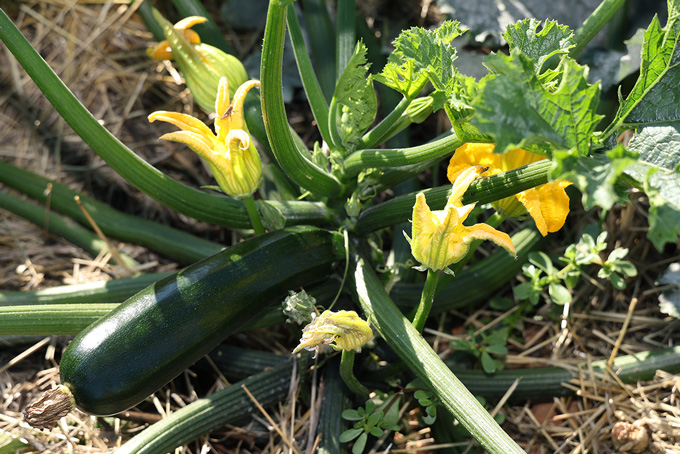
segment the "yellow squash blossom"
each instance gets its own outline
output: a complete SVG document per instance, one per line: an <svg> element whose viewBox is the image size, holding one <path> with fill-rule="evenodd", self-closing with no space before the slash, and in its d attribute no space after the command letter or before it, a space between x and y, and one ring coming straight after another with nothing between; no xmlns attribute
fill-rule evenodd
<svg viewBox="0 0 680 454"><path fill-rule="evenodd" d="M234 96L233 102L230 103L227 78L221 77L214 106L217 116L215 120L215 133L201 121L189 115L174 112L158 111L148 116L150 123L158 120L167 122L179 127L182 131L165 134L160 139L184 143L200 156L207 161L218 184L225 193L236 198L245 198L251 196L258 188L262 181L262 164L258 153L250 138L243 116L243 105L247 92L252 88L260 85L259 81L249 81L239 87Z"/></svg>
<svg viewBox="0 0 680 454"><path fill-rule="evenodd" d="M304 348L308 350L318 350L318 345L329 344L337 350L354 350L361 351L362 346L371 340L373 333L368 323L359 317L355 311L343 311L333 312L326 310L320 316L316 317L313 321L303 328L303 334L299 344L292 353L296 353Z"/></svg>
<svg viewBox="0 0 680 454"><path fill-rule="evenodd" d="M444 210L436 211L431 211L422 192L418 194L413 210L412 225L412 238L406 238L411 245L413 257L426 268L434 271L443 270L447 271L449 266L461 260L467 253L473 240L491 240L515 256L515 249L509 236L505 233L501 232L486 224L479 224L464 227L463 223L476 204L462 205L461 198L472 182L485 169L477 166L467 168L456 179Z"/></svg>
<svg viewBox="0 0 680 454"><path fill-rule="evenodd" d="M181 20L174 25L167 21L157 10L153 9L153 15L162 28L166 39L153 48L147 50L147 55L156 60L174 60L179 68L196 102L204 109L208 111L212 109L220 78L225 76L233 90L240 86L249 79L245 68L238 58L228 54L215 47L201 42L199 35L189 28L206 21L205 17L193 16ZM234 95L233 91L229 94Z"/></svg>
<svg viewBox="0 0 680 454"><path fill-rule="evenodd" d="M564 188L572 184L567 181L554 181L519 193L491 204L502 215L512 217L518 217L528 213L534 220L537 228L544 237L549 233L558 231L564 224L569 211L569 198ZM515 169L520 167L547 158L521 149L515 149L502 154L494 153L494 144L472 144L468 143L457 149L449 164L447 174L450 181L454 181L463 171L471 166L481 166L489 168L481 175L489 176Z"/></svg>

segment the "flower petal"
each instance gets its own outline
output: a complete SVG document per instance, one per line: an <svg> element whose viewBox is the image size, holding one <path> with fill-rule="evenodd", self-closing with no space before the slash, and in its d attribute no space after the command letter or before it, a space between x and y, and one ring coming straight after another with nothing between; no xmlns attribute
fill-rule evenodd
<svg viewBox="0 0 680 454"><path fill-rule="evenodd" d="M480 166L472 166L462 171L458 176L453 183L451 194L447 202L447 205L452 204L457 207L462 207L461 198L475 179L485 171L485 168Z"/></svg>
<svg viewBox="0 0 680 454"><path fill-rule="evenodd" d="M210 161L214 159L213 143L202 135L193 132L185 131L179 131L162 135L159 139L177 142L185 144L200 156L205 159Z"/></svg>
<svg viewBox="0 0 680 454"><path fill-rule="evenodd" d="M226 122L222 121L222 117L226 114L230 106L229 84L226 77L221 77L218 86L215 107L216 116L215 121L215 130L219 141L226 141L226 136L229 131L228 126L229 126Z"/></svg>
<svg viewBox="0 0 680 454"><path fill-rule="evenodd" d="M216 118L216 124L219 124L220 128L225 128L226 130L241 129L248 131L245 125L243 113L243 107L246 96L250 89L260 86L260 82L256 80L250 80L241 85L234 94L231 104L217 120Z"/></svg>
<svg viewBox="0 0 680 454"><path fill-rule="evenodd" d="M187 114L163 111L158 111L148 115L148 121L152 123L157 120L170 123L178 127L184 131L186 131L214 138L215 136L210 128L201 121Z"/></svg>
<svg viewBox="0 0 680 454"><path fill-rule="evenodd" d="M475 240L486 240L491 241L507 250L507 251L513 255L517 254L511 239L508 234L497 230L489 225L480 223L469 227L462 226L464 232L459 238L460 243L469 244Z"/></svg>
<svg viewBox="0 0 680 454"><path fill-rule="evenodd" d="M467 143L457 149L450 161L447 170L447 175L452 184L458 176L467 168L473 166L489 167L488 171L483 174L489 176L500 172L498 164L499 158L493 151L495 146L493 144Z"/></svg>
<svg viewBox="0 0 680 454"><path fill-rule="evenodd" d="M184 18L174 24L174 28L181 30L187 30L195 25L203 23L207 21L207 18L200 16L190 16L185 18Z"/></svg>
<svg viewBox="0 0 680 454"><path fill-rule="evenodd" d="M524 205L531 216L534 220L538 229L544 237L549 233L558 231L564 224L569 211L569 198L564 189L570 183L559 181L545 184L536 188L532 188L517 195L518 199Z"/></svg>
<svg viewBox="0 0 680 454"><path fill-rule="evenodd" d="M416 198L416 202L413 209L412 222L413 222L412 229L412 236L414 239L419 236L426 235L431 235L435 229L435 223L433 218L433 214L428 205L424 193L419 193Z"/></svg>

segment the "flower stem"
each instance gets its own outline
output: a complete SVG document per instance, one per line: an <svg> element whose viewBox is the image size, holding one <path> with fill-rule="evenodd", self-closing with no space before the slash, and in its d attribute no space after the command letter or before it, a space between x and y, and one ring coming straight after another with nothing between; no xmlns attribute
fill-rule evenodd
<svg viewBox="0 0 680 454"><path fill-rule="evenodd" d="M253 196L252 195L243 199L243 201L245 206L253 228L255 232L255 235L260 235L266 233L264 228L258 212L255 203Z"/></svg>
<svg viewBox="0 0 680 454"><path fill-rule="evenodd" d="M440 272L429 269L428 268L426 281L423 290L418 308L413 320L413 324L418 332L422 332L427 318L430 312L436 291L438 279L439 281Z"/></svg>
<svg viewBox="0 0 680 454"><path fill-rule="evenodd" d="M355 352L354 350L343 350L342 353L340 367L340 375L343 380L349 389L353 392L367 398L369 394L368 389L358 381L353 372Z"/></svg>

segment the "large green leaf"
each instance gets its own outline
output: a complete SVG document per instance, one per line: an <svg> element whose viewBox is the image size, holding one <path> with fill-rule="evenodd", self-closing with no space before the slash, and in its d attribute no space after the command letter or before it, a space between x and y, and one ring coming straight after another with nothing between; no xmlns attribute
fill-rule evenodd
<svg viewBox="0 0 680 454"><path fill-rule="evenodd" d="M679 46L680 30L680 2L676 0L668 0L669 19L665 28L661 28L656 15L644 35L644 42L642 48L642 61L640 69L640 75L630 94L625 99L620 95L620 105L615 119L605 133L606 137L626 127L636 126L663 121L680 121L680 50Z"/></svg>
<svg viewBox="0 0 680 454"><path fill-rule="evenodd" d="M630 149L639 152L639 158L638 162L626 168L624 172L634 179L649 197L649 228L648 237L654 244L657 249L661 250L666 242L674 243L680 233L680 122L671 122L651 125L642 127L628 145Z"/></svg>
<svg viewBox="0 0 680 454"><path fill-rule="evenodd" d="M496 152L502 152L509 149L530 147L531 151L539 152L550 157L552 149L568 150L573 148L581 155L586 155L590 152L591 137L597 124L601 117L595 113L599 101L600 91L598 85L590 85L587 81L587 67L581 66L569 58L564 58L557 69L551 73L559 76L559 84L554 84L554 78L547 84L535 73L535 61L516 50L509 55L493 54L486 58L485 65L494 72L479 91L479 95L473 104L475 112L472 122L479 130L492 136L496 142Z"/></svg>

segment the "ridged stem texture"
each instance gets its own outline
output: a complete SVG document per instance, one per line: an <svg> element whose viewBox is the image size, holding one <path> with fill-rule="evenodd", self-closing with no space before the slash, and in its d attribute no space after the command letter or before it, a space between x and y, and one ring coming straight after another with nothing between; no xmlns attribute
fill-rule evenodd
<svg viewBox="0 0 680 454"><path fill-rule="evenodd" d="M360 256L352 256L351 273L358 302L375 329L408 366L411 372L427 384L440 401L487 451L492 454L517 454L525 452L500 427L474 396L469 392L461 382L442 361L413 326L403 315L393 303L375 273Z"/></svg>
<svg viewBox="0 0 680 454"><path fill-rule="evenodd" d="M308 150L301 150L292 135L287 119L282 90L283 49L285 37L287 6L291 1L272 0L269 4L267 19L264 34L261 64L261 91L262 111L265 128L273 153L282 169L295 183L318 196L338 196L342 191L342 186L337 179L313 163L304 153L308 154Z"/></svg>

